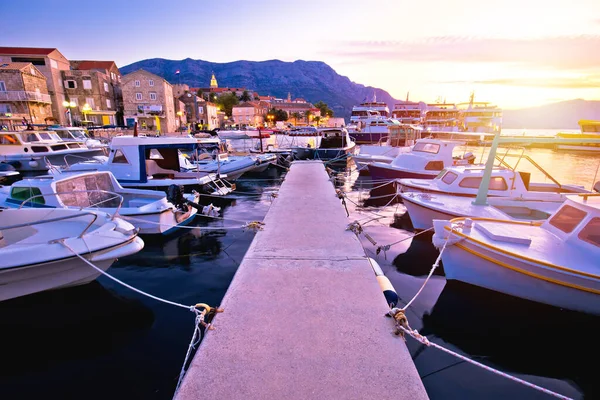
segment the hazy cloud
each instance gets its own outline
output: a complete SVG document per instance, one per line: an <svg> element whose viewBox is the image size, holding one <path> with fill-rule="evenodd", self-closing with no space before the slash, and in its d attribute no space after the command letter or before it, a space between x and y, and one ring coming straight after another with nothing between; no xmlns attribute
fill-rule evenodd
<svg viewBox="0 0 600 400"><path fill-rule="evenodd" d="M571 78L532 79L518 78L500 78L484 80L470 81L437 81L434 83L445 84L472 84L495 85L515 86L526 87L556 88L559 89L581 89L600 88L600 76L575 79L577 78Z"/></svg>
<svg viewBox="0 0 600 400"><path fill-rule="evenodd" d="M600 35L581 35L573 36L521 39L491 38L445 36L432 37L417 41L358 41L346 42L328 54L343 58L356 59L375 59L399 62L456 62L489 63L511 63L567 69L583 69L597 67L600 63Z"/></svg>

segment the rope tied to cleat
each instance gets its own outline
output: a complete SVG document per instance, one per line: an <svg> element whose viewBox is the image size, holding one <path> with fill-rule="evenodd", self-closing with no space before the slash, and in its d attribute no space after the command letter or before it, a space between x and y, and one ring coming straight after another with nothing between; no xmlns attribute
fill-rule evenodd
<svg viewBox="0 0 600 400"><path fill-rule="evenodd" d="M346 196L344 192L340 189L336 189L336 196L341 200L347 214L347 217L349 217L349 212L347 206L346 200Z"/></svg>
<svg viewBox="0 0 600 400"><path fill-rule="evenodd" d="M355 220L354 222L349 224L346 229L352 231L357 237L361 234L363 234L368 241L373 245L377 245L377 243L369 234L364 231L361 225L358 221Z"/></svg>

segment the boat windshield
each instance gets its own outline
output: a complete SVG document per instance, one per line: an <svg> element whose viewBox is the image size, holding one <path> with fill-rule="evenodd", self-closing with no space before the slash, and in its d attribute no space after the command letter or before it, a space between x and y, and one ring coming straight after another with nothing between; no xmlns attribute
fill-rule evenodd
<svg viewBox="0 0 600 400"><path fill-rule="evenodd" d="M437 154L439 152L440 146L439 144L433 143L429 143L417 142L413 147L412 151L419 152L424 152L433 154Z"/></svg>
<svg viewBox="0 0 600 400"><path fill-rule="evenodd" d="M70 130L72 136L77 139L84 140L88 139L89 138L85 132L86 131L84 131L80 129L75 129L77 130Z"/></svg>
<svg viewBox="0 0 600 400"><path fill-rule="evenodd" d="M600 248L600 217L593 217L590 221L581 231L578 236L582 240L586 242L590 243Z"/></svg>

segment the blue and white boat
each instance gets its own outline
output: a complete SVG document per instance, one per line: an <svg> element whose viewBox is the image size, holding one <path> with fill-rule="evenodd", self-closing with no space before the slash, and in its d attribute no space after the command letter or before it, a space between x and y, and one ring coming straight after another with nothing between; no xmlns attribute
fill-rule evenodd
<svg viewBox="0 0 600 400"><path fill-rule="evenodd" d="M291 148L296 159L304 160L308 159L321 160L345 160L356 151L356 143L350 137L346 128L320 128L317 135L304 147L298 146Z"/></svg>
<svg viewBox="0 0 600 400"><path fill-rule="evenodd" d="M168 234L190 223L199 211L191 203L197 204L200 196L198 192L184 195L184 201L171 200L163 191L155 191L123 188L110 172L88 171L39 176L22 180L0 189L0 206L12 208L63 208L90 209L116 215L126 220L140 230L140 234Z"/></svg>
<svg viewBox="0 0 600 400"><path fill-rule="evenodd" d="M112 172L121 185L125 187L165 190L172 185L180 185L188 189L196 189L207 194L218 195L225 195L231 192L235 187L220 178L226 178L225 174L218 176L212 172L206 172L199 169L188 160L183 154L194 153L201 139L186 137L117 136L112 139L108 157L96 157L92 159L70 165L62 169L68 171L84 171L95 170Z"/></svg>

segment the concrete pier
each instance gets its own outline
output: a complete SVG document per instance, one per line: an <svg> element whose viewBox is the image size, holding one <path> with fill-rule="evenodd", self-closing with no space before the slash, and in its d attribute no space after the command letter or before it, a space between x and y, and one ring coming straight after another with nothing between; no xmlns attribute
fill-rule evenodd
<svg viewBox="0 0 600 400"><path fill-rule="evenodd" d="M388 310L384 297L358 240L352 232L346 230L349 221L322 162L306 161L293 163L266 217L264 230L257 233L221 304L225 311L214 319L216 330L208 332L195 356L176 396L176 400L207 399L411 399L415 400L428 398L405 344L401 338L393 335L393 322L383 316Z"/></svg>

